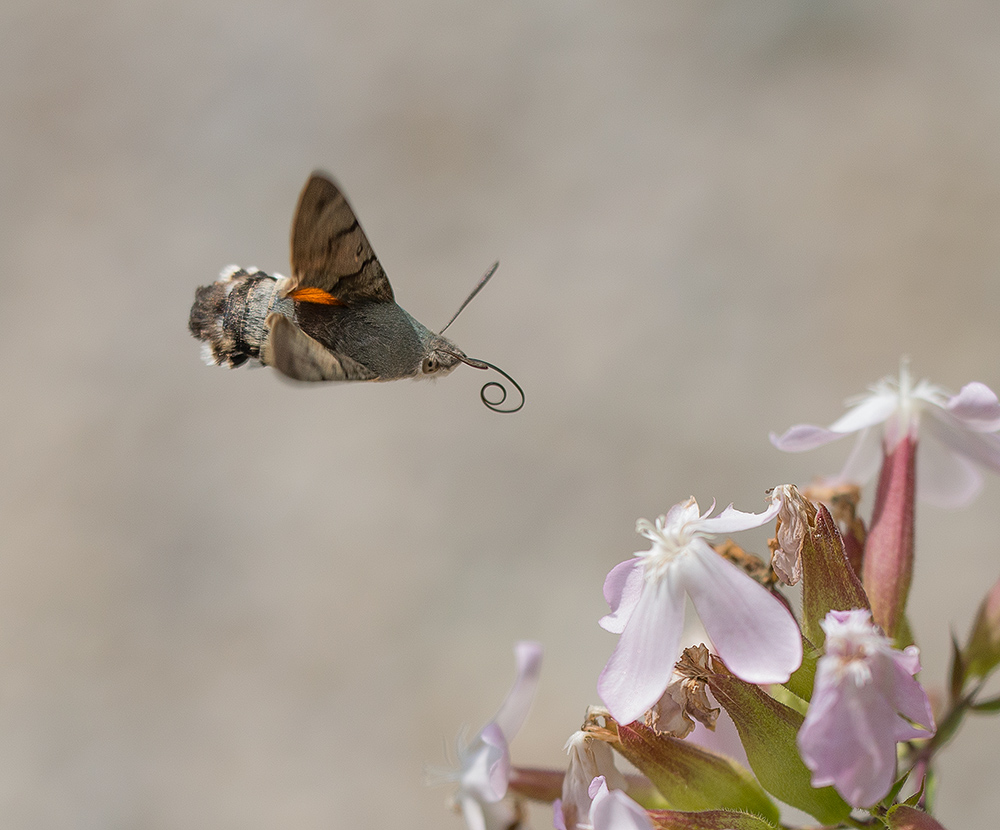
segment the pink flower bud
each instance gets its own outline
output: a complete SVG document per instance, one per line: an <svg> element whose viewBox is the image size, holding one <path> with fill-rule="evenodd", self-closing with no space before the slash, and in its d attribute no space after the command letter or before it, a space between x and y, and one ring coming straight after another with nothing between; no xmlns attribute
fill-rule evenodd
<svg viewBox="0 0 1000 830"><path fill-rule="evenodd" d="M943 826L932 817L923 811L906 805L898 805L888 811L886 819L891 830L946 830Z"/></svg>
<svg viewBox="0 0 1000 830"><path fill-rule="evenodd" d="M863 583L871 603L873 618L886 634L894 638L904 630L904 613L913 571L916 440L907 434L885 457L880 475L873 515L864 553L863 570Z"/></svg>

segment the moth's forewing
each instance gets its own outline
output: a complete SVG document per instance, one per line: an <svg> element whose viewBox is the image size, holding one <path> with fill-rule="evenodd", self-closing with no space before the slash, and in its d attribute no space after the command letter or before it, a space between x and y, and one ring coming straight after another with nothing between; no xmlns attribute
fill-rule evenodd
<svg viewBox="0 0 1000 830"><path fill-rule="evenodd" d="M291 281L286 295L300 288L317 288L331 295L340 303L347 305L360 301L389 302L394 300L393 292L385 273L347 200L337 186L323 174L314 173L306 184L301 194L292 227L291 240Z"/></svg>

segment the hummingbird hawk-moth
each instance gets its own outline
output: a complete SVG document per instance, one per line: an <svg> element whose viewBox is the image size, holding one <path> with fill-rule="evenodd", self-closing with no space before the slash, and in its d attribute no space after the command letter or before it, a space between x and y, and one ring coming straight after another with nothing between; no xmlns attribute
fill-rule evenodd
<svg viewBox="0 0 1000 830"><path fill-rule="evenodd" d="M216 282L197 289L189 320L190 333L204 342L204 357L209 364L237 367L249 361L272 366L287 377L300 381L388 381L402 378L444 376L460 363L497 371L516 387L522 399L513 409L501 409L508 391L499 383L490 381L481 391L482 402L495 411L512 412L524 406L523 390L508 374L489 363L469 357L442 334L496 271L495 263L440 333L430 331L395 302L394 291L351 207L338 187L326 176L317 172L309 178L300 196L291 230L291 277L228 266ZM494 402L485 394L492 386L500 389L502 397Z"/></svg>

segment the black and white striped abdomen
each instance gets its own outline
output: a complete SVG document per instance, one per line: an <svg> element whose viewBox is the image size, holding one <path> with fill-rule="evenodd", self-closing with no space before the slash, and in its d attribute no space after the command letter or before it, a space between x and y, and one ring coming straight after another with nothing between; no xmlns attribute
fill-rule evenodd
<svg viewBox="0 0 1000 830"><path fill-rule="evenodd" d="M284 278L279 275L272 276L256 269L245 270L236 266L228 266L221 274L219 280L210 285L198 288L189 319L189 329L194 336L204 342L203 355L206 363L236 367L250 360L261 361L261 352L267 335L266 318L271 311L292 315L294 306L290 299L278 300L279 285Z"/></svg>

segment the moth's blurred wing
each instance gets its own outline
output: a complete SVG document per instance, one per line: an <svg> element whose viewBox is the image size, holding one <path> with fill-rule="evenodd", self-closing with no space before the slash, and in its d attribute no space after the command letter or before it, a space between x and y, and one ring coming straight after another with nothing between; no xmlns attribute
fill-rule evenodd
<svg viewBox="0 0 1000 830"><path fill-rule="evenodd" d="M318 289L330 295L337 304L350 305L358 301L389 302L394 300L392 288L353 211L339 188L326 176L318 172L311 175L301 194L291 231L291 278L285 296L293 295L296 290L305 288Z"/></svg>
<svg viewBox="0 0 1000 830"><path fill-rule="evenodd" d="M346 355L335 354L300 329L289 319L282 314L270 313L265 321L270 330L264 360L289 378L302 381L331 381L374 380L376 375L356 361Z"/></svg>

